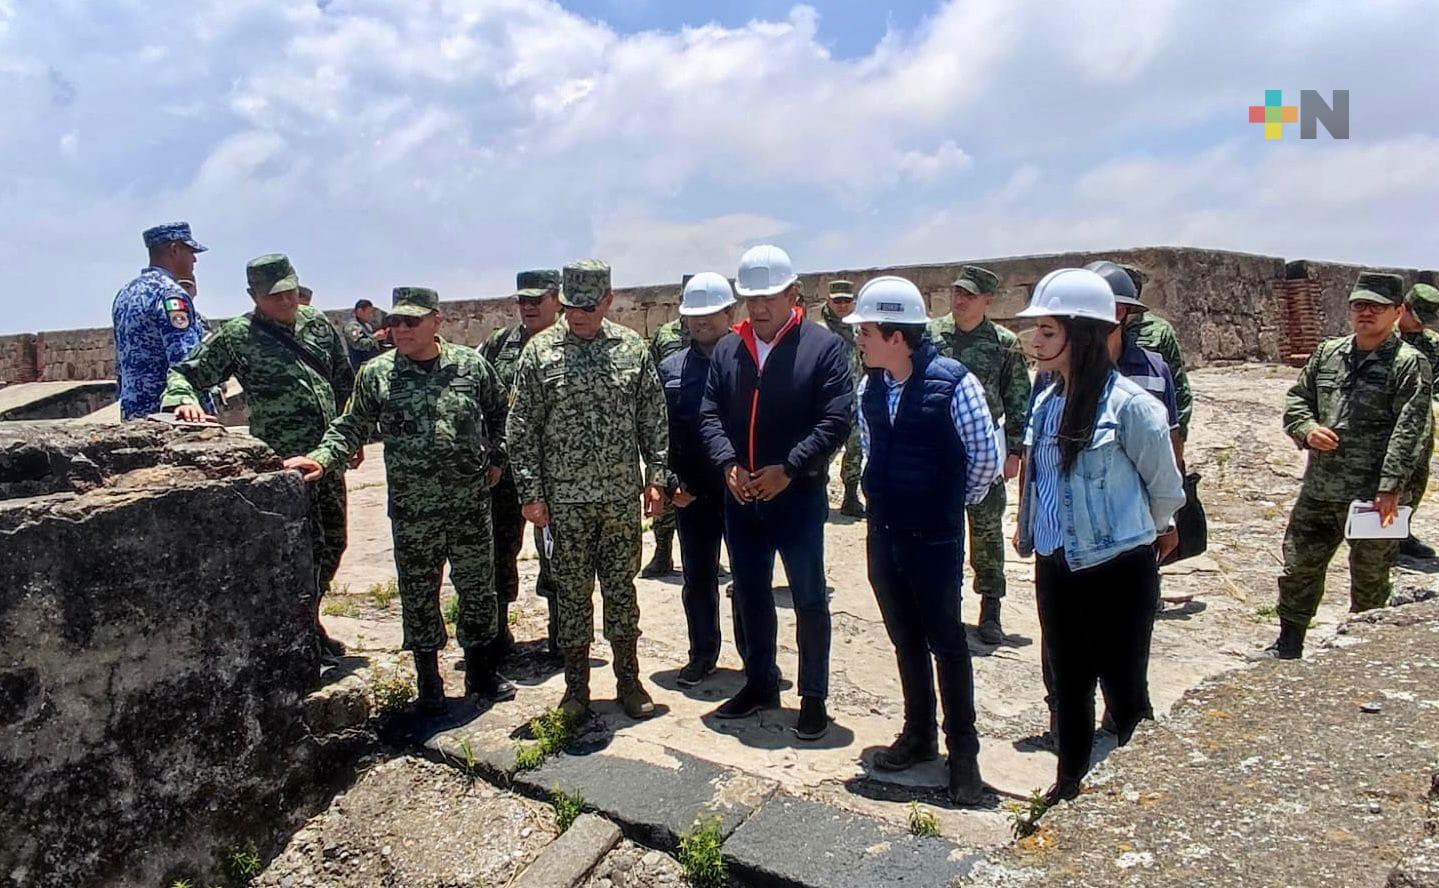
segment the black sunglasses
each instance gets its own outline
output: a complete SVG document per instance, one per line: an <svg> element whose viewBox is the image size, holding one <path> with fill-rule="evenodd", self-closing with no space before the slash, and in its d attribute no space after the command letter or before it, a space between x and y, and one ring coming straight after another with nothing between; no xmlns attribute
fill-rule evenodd
<svg viewBox="0 0 1439 888"><path fill-rule="evenodd" d="M832 295L829 297L832 301L839 302L850 302L854 301L854 297L850 295Z"/></svg>
<svg viewBox="0 0 1439 888"><path fill-rule="evenodd" d="M588 314L591 314L597 311L599 307L598 305L590 305L588 306L565 306L566 311L581 311Z"/></svg>
<svg viewBox="0 0 1439 888"><path fill-rule="evenodd" d="M386 318L385 324L387 327L402 326L409 328L414 328L420 325L423 321L427 320L429 316L420 317L392 315Z"/></svg>

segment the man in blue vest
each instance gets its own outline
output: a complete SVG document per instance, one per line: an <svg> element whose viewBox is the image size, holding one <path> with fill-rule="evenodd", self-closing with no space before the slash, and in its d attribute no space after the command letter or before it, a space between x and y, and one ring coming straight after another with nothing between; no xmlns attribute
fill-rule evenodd
<svg viewBox="0 0 1439 888"><path fill-rule="evenodd" d="M875 768L899 771L938 756L932 654L936 661L948 754L948 792L955 805L977 805L983 801L984 789L979 770L972 665L960 613L961 553L967 506L985 499L1003 466L983 385L961 363L941 356L926 334L927 311L918 287L902 278L884 275L865 284L846 323L858 325L857 344L867 370L855 396L863 457L862 484L868 508L868 573L887 631L896 650L905 714L903 729L894 743L874 756Z"/></svg>

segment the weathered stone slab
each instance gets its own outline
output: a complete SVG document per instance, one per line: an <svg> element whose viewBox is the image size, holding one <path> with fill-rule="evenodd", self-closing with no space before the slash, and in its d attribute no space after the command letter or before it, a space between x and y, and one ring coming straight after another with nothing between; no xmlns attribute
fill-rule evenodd
<svg viewBox="0 0 1439 888"><path fill-rule="evenodd" d="M580 883L598 863L621 839L621 830L609 821L593 814L582 814L571 824L570 828L542 851L537 859L511 884L511 888L572 888Z"/></svg>

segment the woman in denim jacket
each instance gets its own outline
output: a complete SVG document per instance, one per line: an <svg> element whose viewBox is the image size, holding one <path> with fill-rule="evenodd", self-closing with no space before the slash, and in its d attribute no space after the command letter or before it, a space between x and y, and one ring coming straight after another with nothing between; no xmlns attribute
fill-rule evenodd
<svg viewBox="0 0 1439 888"><path fill-rule="evenodd" d="M1105 681L1121 745L1127 742L1148 707L1146 659L1158 589L1158 561L1178 543L1171 518L1184 502L1182 479L1175 462L1164 407L1142 388L1116 372L1106 340L1116 322L1113 293L1101 276L1083 269L1060 269L1045 276L1037 285L1030 304L1020 315L1037 319L1031 348L1040 370L1055 373L1055 381L1035 397L1026 432L1026 455L1015 544L1020 554L1036 556L1036 590L1044 651L1053 671L1058 755L1058 779L1046 796L1050 804L1075 796L1088 767L1094 732L1094 692L1098 681Z"/></svg>

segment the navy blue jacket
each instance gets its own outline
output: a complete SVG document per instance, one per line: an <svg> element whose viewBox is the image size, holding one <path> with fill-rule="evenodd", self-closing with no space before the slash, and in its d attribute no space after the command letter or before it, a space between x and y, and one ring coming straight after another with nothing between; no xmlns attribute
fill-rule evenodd
<svg viewBox="0 0 1439 888"><path fill-rule="evenodd" d="M796 320L778 335L761 373L751 323L747 318L718 343L714 351L701 414L701 434L711 462L722 470L734 462L751 471L769 465L782 465L791 478L822 484L831 457L846 441L851 431L854 394L849 361L842 339L824 327L803 319L802 310L795 308Z"/></svg>
<svg viewBox="0 0 1439 888"><path fill-rule="evenodd" d="M669 468L679 484L694 496L721 504L725 488L722 471L710 461L700 431L700 414L711 364L710 358L693 345L665 358L658 366L659 377L664 390L668 409L669 433Z"/></svg>

